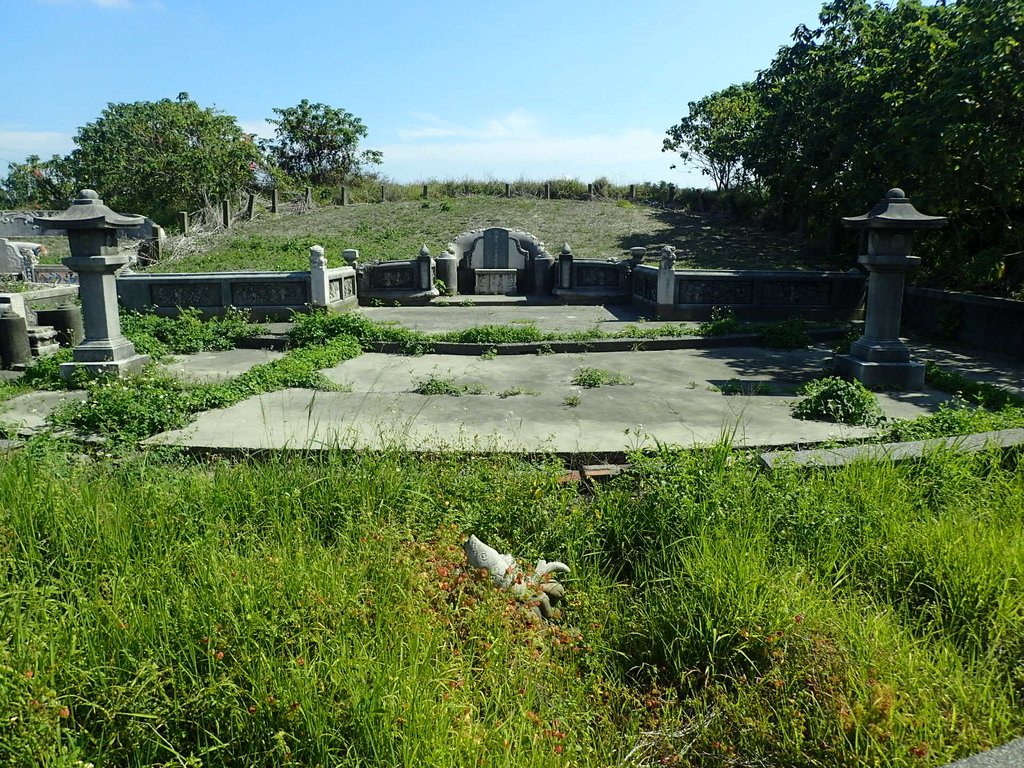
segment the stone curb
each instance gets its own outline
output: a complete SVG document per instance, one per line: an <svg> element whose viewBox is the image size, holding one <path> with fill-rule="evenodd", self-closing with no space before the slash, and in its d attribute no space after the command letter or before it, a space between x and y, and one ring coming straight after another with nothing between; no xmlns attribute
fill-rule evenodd
<svg viewBox="0 0 1024 768"><path fill-rule="evenodd" d="M608 339L543 341L519 343L478 343L428 342L432 354L468 355L477 356L493 350L499 355L515 355L543 353L549 351L553 353L618 352L629 351L652 351L760 346L760 334L733 334L718 336L692 336L649 338L620 338ZM807 332L813 342L830 341L842 338L846 332L841 329L821 329ZM401 353L406 345L396 342L374 342L369 345L372 351L382 353Z"/></svg>
<svg viewBox="0 0 1024 768"><path fill-rule="evenodd" d="M544 341L517 343L478 343L428 342L432 354L445 354L478 356L493 349L500 355L536 354L540 352L566 353L676 350L760 346L760 334L751 333L716 336L690 336L647 338L618 338L608 339ZM291 347L290 339L285 334L264 334L242 339L237 343L238 348L286 351ZM846 332L842 329L834 328L807 331L812 342L832 341L842 338ZM398 354L404 351L406 345L396 342L372 342L368 345L372 352Z"/></svg>
<svg viewBox="0 0 1024 768"><path fill-rule="evenodd" d="M836 448L814 449L799 451L774 451L762 453L759 458L762 466L769 470L788 465L800 467L842 467L857 461L890 461L897 462L918 459L935 452L945 450L967 453L974 453L993 447L1007 449L1024 445L1024 428L1011 429L900 443L868 444Z"/></svg>

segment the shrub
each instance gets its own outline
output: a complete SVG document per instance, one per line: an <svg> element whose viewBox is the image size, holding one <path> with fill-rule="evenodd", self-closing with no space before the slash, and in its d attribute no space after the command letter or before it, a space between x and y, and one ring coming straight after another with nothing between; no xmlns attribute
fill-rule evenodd
<svg viewBox="0 0 1024 768"><path fill-rule="evenodd" d="M859 381L849 381L836 377L827 377L809 382L802 387L801 394L805 395L804 399L793 405L792 410L794 417L807 420L820 420L852 425L874 426L884 420L884 416L874 394L863 386Z"/></svg>

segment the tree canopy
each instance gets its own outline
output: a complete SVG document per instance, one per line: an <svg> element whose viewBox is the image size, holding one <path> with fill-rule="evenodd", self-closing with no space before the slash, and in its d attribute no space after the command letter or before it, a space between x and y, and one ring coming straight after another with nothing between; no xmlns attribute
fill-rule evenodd
<svg viewBox="0 0 1024 768"><path fill-rule="evenodd" d="M747 180L748 172L743 163L744 144L751 132L757 111L757 101L750 82L740 85L734 85L688 104L688 115L667 130L667 137L663 142L663 151L677 152L685 163L693 164L705 175L709 176L719 191L726 190Z"/></svg>
<svg viewBox="0 0 1024 768"><path fill-rule="evenodd" d="M1024 23L1024 0L965 0L927 5L918 0L871 4L865 0L833 0L822 7L816 27L801 26L752 84L733 86L691 104L689 117L670 129L665 149L680 147L723 170L740 167L758 181L784 225L805 221L811 234L824 232L842 216L864 212L893 185L907 190L921 211L951 215L950 227L929 242L928 270L942 283L964 287L996 280L1006 259L1024 249ZM738 122L726 96L735 89L753 98L750 121Z"/></svg>
<svg viewBox="0 0 1024 768"><path fill-rule="evenodd" d="M272 109L277 118L267 121L275 126L275 139L260 142L269 159L287 176L317 185L340 183L362 172L365 166L381 163L382 155L379 151L369 150L359 151L359 143L367 134L367 128L359 118L346 110L304 100L294 107Z"/></svg>
<svg viewBox="0 0 1024 768"><path fill-rule="evenodd" d="M250 183L261 156L251 136L242 130L234 117L212 108L202 108L184 92L176 100L144 101L108 105L98 119L80 128L74 140L77 146L68 159L72 174L80 186L95 188L112 208L125 212L142 213L162 222L173 221L177 211L209 206Z"/></svg>

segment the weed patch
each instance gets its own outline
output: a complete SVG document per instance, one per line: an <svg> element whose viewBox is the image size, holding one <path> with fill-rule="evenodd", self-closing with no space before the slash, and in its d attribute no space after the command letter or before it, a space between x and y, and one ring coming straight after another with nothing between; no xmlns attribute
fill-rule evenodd
<svg viewBox="0 0 1024 768"><path fill-rule="evenodd" d="M627 385L633 383L626 377L620 373L592 367L582 367L573 374L572 384L586 388L595 388L612 385Z"/></svg>
<svg viewBox="0 0 1024 768"><path fill-rule="evenodd" d="M827 377L806 383L799 392L805 397L793 405L792 410L794 417L799 419L827 421L851 425L875 426L884 420L884 416L878 403L876 395L857 380L849 381L836 377Z"/></svg>

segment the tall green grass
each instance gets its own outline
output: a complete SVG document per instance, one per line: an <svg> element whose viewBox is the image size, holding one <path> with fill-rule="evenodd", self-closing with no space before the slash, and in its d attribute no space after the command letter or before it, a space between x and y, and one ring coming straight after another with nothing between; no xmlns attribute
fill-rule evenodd
<svg viewBox="0 0 1024 768"><path fill-rule="evenodd" d="M389 452L196 464L173 456L82 457L53 442L35 441L0 467L0 762L6 765L353 765L615 765L624 763L681 765L934 766L1024 733L1024 586L1024 468L1018 456L937 454L912 465L860 464L837 470L761 472L750 458L724 444L689 453L666 451L634 456L632 470L585 495L560 481L563 470L556 461L462 455L419 457ZM527 562L538 556L570 562L565 616L555 626L533 626L507 596L464 568L460 541L469 532Z"/></svg>

